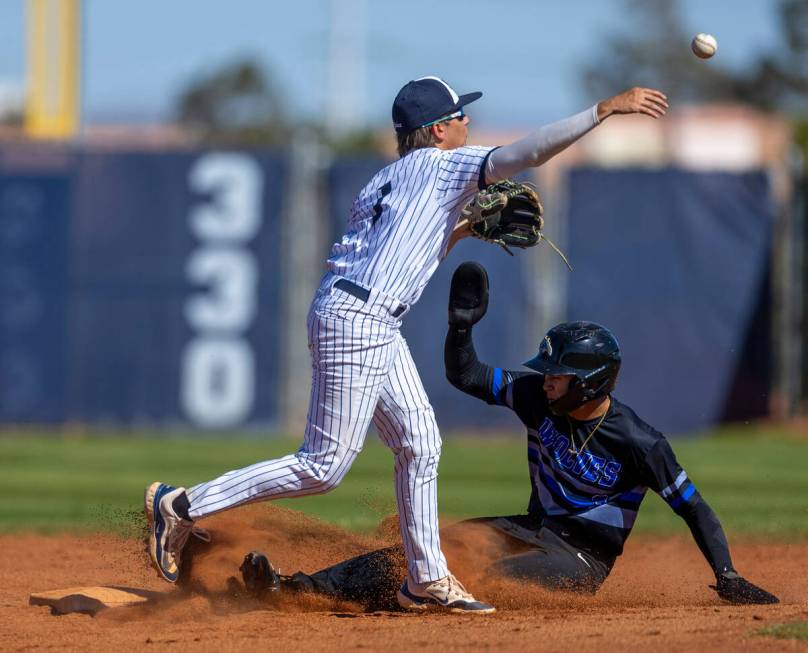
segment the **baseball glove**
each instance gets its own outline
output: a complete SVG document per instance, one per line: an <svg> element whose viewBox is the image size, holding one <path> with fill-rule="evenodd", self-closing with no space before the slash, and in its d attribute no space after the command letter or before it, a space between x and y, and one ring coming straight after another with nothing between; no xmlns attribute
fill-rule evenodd
<svg viewBox="0 0 808 653"><path fill-rule="evenodd" d="M472 235L482 240L500 245L512 256L511 247L525 248L534 246L544 239L560 255L570 269L572 269L566 257L543 233L543 206L536 188L531 184L504 179L480 190L461 212L461 218L467 220Z"/></svg>

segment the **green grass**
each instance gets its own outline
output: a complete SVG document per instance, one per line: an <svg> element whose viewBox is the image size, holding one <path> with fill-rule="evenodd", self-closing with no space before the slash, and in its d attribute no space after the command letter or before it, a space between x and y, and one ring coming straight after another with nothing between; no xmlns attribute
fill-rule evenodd
<svg viewBox="0 0 808 653"><path fill-rule="evenodd" d="M140 511L143 487L155 479L186 486L207 480L227 470L289 453L297 449L297 440L266 438L234 438L184 435L165 439L140 435L52 436L41 434L8 434L0 437L0 532L20 531L107 530L130 533ZM723 431L710 438L673 440L678 458L730 533L766 538L791 539L808 536L808 443L775 432L747 429ZM440 505L442 514L449 518L518 513L525 510L529 494L525 446L521 438L473 439L448 436L445 442L440 468ZM278 502L354 530L371 530L381 518L395 512L391 454L371 435L366 446L343 483L331 494ZM640 512L636 531L661 534L688 533L684 525L656 495L650 492Z"/></svg>
<svg viewBox="0 0 808 653"><path fill-rule="evenodd" d="M795 639L808 640L808 622L803 621L774 625L758 630L755 634L781 639Z"/></svg>

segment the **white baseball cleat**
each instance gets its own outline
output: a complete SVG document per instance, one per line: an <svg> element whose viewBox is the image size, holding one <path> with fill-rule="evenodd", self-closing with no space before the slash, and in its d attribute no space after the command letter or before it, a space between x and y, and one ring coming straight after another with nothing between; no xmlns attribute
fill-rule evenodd
<svg viewBox="0 0 808 653"><path fill-rule="evenodd" d="M475 599L453 575L449 573L448 577L432 582L411 586L407 579L397 593L398 604L404 609L423 612L432 609L444 609L454 613L493 614L496 610L495 607Z"/></svg>
<svg viewBox="0 0 808 653"><path fill-rule="evenodd" d="M209 542L210 538L208 531L195 526L193 521L186 520L177 515L172 506L173 499L186 490L155 482L146 489L144 500L149 527L149 551L152 563L162 577L169 582L176 583L179 577L182 550L191 534L204 541Z"/></svg>

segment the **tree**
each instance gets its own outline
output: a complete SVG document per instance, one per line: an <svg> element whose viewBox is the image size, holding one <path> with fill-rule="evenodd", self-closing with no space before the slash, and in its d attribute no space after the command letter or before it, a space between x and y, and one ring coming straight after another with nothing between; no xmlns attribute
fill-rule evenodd
<svg viewBox="0 0 808 653"><path fill-rule="evenodd" d="M284 142L287 137L282 96L260 64L250 60L241 60L228 64L196 80L181 92L176 103L176 115L179 123L199 133L204 140L235 145L257 145Z"/></svg>
<svg viewBox="0 0 808 653"><path fill-rule="evenodd" d="M708 101L730 100L744 103L766 110L800 108L798 101L808 93L808 3L804 0L781 0L778 7L783 47L775 52L761 52L751 66L741 71L734 71L720 66L718 62L707 66L693 56L686 45L690 39L681 21L678 0L625 0L627 16L631 18L625 32L607 36L604 49L585 68L584 81L588 89L601 96L611 95L619 88L636 85L659 87L677 99Z"/></svg>

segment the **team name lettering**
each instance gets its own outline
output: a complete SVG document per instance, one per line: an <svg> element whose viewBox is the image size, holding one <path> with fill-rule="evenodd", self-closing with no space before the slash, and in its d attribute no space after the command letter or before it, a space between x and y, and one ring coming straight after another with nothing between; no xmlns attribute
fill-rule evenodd
<svg viewBox="0 0 808 653"><path fill-rule="evenodd" d="M545 418L538 430L539 439L546 450L555 466L591 484L606 488L612 488L617 482L623 465L616 461L595 455L587 451L574 454L570 451L570 439L558 431L553 423L549 418Z"/></svg>

